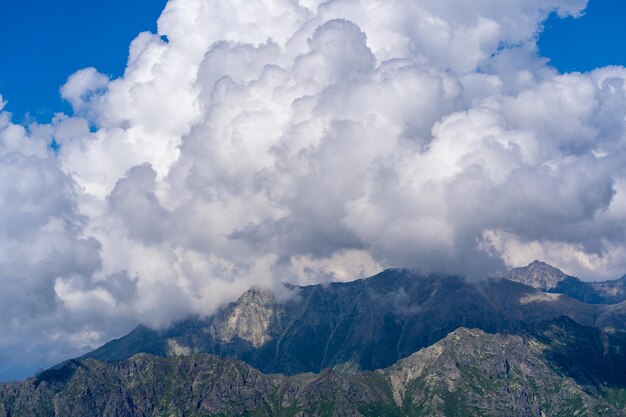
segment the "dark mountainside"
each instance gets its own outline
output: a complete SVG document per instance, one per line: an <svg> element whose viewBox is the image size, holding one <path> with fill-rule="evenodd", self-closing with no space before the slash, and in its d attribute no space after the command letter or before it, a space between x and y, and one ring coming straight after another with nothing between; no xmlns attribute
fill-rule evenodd
<svg viewBox="0 0 626 417"><path fill-rule="evenodd" d="M166 358L142 354L135 355L129 359L108 364L93 360L69 361L60 369L49 370L22 383L0 386L0 417L74 417L97 416L109 417L196 416L271 416L275 417L334 416L339 417L362 416L521 416L623 416L626 411L625 374L610 371L610 367L624 367L626 334L584 328L566 317L539 324L523 336L487 334L479 330L460 328L433 345L417 352L386 369L357 373L327 370L319 374L304 374L293 376L265 375L240 361L222 359L207 354Z"/></svg>
<svg viewBox="0 0 626 417"><path fill-rule="evenodd" d="M562 295L549 294L509 280L495 279L471 284L459 277L433 275L423 276L407 270L387 270L371 278L345 283L300 287L296 298L281 304L267 291L252 289L207 320L191 319L180 323L165 331L156 331L140 326L128 335L107 344L83 357L107 361L124 359L141 352L164 356L210 353L226 358L241 359L263 372L289 374L315 372L339 366L359 370L371 370L386 367L411 354L440 340L459 327L477 328L491 333L520 333L530 324L566 315L585 326L626 329L626 311L619 305L595 305L583 303Z"/></svg>

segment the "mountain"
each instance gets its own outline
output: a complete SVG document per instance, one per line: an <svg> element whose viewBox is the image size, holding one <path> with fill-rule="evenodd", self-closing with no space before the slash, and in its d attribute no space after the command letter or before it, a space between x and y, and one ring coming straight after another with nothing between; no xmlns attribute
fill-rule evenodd
<svg viewBox="0 0 626 417"><path fill-rule="evenodd" d="M164 358L140 353L122 361L108 363L92 360L69 361L61 368L46 371L27 381L0 386L0 417L68 417L99 416L107 417L206 416L292 417L319 416L387 416L391 417L410 416L520 416L623 416L626 412L625 373L611 372L610 365L623 367L626 355L625 334L586 328L566 318L558 318L552 321L539 323L522 336L486 333L475 329L459 328L431 346L420 350L390 367L381 370L355 373L327 370L319 374L303 374L288 376L263 374L242 361L228 360L205 354Z"/></svg>
<svg viewBox="0 0 626 417"><path fill-rule="evenodd" d="M574 277L568 276L563 280L554 288L549 292L562 293L587 303L600 304L615 304L620 303L626 300L626 276L616 280L597 282L586 282Z"/></svg>
<svg viewBox="0 0 626 417"><path fill-rule="evenodd" d="M604 328L626 329L626 309L621 305L600 305L583 303L563 295L546 293L522 284L503 279L492 279L471 283L457 276L423 275L404 269L390 269L370 278L355 281L293 288L293 298L279 303L270 292L255 287L207 319L189 319L159 331L140 326L126 336L110 342L80 358L108 361L124 360L137 353L148 353L161 356L181 356L203 353L214 354L224 358L240 359L263 372L291 375L339 367L354 370L373 370L388 367L422 348L432 345L460 327L476 328L491 333L519 334L533 324L565 315L584 326Z"/></svg>
<svg viewBox="0 0 626 417"><path fill-rule="evenodd" d="M611 304L588 303L554 292L571 277L546 264L535 263L513 271L508 277L469 281L461 277L435 274L426 275L405 269L390 269L370 278L344 283L291 287L291 297L280 301L269 291L255 287L208 318L190 318L159 331L142 326L78 359L70 360L23 382L0 385L0 417L50 417L97 416L114 417L191 416L290 416L403 416L626 416L626 302Z"/></svg>
<svg viewBox="0 0 626 417"><path fill-rule="evenodd" d="M521 283L543 291L547 291L556 287L562 281L568 277L568 276L560 270L546 263L535 260L527 266L514 268L504 273L503 277L512 281Z"/></svg>
<svg viewBox="0 0 626 417"><path fill-rule="evenodd" d="M626 276L616 280L597 282L587 282L566 274L560 270L550 265L540 261L535 260L527 266L523 267L514 268L502 274L502 277L512 281L521 283L543 291L562 294L586 303L597 304L615 304L626 301Z"/></svg>

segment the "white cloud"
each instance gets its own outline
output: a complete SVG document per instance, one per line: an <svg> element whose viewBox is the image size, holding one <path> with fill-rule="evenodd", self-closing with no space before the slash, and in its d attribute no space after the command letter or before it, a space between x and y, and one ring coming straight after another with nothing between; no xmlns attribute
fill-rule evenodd
<svg viewBox="0 0 626 417"><path fill-rule="evenodd" d="M0 342L0 352L14 351L43 327L47 338L35 350L52 352L59 359L125 331L131 321L160 326L191 313L208 314L253 284L279 288L282 281L307 282L363 276L385 266L407 266L477 275L540 257L583 277L615 276L623 269L626 166L624 67L607 67L583 74L557 74L536 52L535 41L543 21L553 9L563 16L581 14L585 0L440 1L422 0L241 1L170 0L158 22L158 34L142 33L132 42L125 76L112 80L91 68L72 74L60 91L73 107L74 115L57 115L49 125L14 125L0 103L0 244L3 260L0 275L4 288L0 313L15 320L0 325L0 334L15 335ZM61 146L56 154L47 146L53 139Z"/></svg>
<svg viewBox="0 0 626 417"><path fill-rule="evenodd" d="M372 258L371 254L367 251L363 250L351 249L352 250L336 251L331 257L325 258L314 258L310 255L296 256L292 257L289 267L294 269L299 279L297 283L301 285L315 284L326 281L333 282L351 281L357 278L369 277L374 275L382 270L382 265Z"/></svg>
<svg viewBox="0 0 626 417"><path fill-rule="evenodd" d="M83 114L84 111L88 109L90 102L98 99L98 97L104 95L109 82L109 77L99 73L94 67L89 67L78 71L70 76L64 85L60 89L61 96L70 103L75 114L81 115L89 117L89 113Z"/></svg>

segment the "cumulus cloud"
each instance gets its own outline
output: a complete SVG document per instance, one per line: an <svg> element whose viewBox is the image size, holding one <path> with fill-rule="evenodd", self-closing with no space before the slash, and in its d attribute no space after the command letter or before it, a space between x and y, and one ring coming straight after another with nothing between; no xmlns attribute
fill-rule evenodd
<svg viewBox="0 0 626 417"><path fill-rule="evenodd" d="M158 33L140 33L130 46L128 63L123 76L112 80L89 67L70 76L60 92L73 107L73 115L58 114L49 124L22 126L12 123L8 113L0 112L0 229L2 299L0 313L13 319L0 325L0 360L0 369L16 359L14 352L38 334L41 343L30 350L49 353L45 360L60 359L117 336L139 321L160 327L190 314L207 315L254 284L280 290L282 282L303 283L353 279L392 265L481 276L540 257L584 278L612 277L625 273L626 175L626 68L604 67L588 73L558 74L536 51L536 39L549 13L575 17L583 13L586 0L445 0L260 0L254 1L170 0L158 21Z"/></svg>

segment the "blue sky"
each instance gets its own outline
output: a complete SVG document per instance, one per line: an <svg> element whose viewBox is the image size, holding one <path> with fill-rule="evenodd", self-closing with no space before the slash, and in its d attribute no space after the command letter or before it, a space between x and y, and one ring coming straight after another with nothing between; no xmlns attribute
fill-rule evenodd
<svg viewBox="0 0 626 417"><path fill-rule="evenodd" d="M0 93L9 103L6 109L14 113L16 121L21 121L27 112L40 121L48 121L55 111L68 111L69 105L61 101L58 90L70 74L81 68L93 66L103 73L115 76L119 75L125 67L129 43L141 31L155 31L157 19L165 4L166 0L64 0L50 1L30 0L0 0Z"/></svg>
<svg viewBox="0 0 626 417"><path fill-rule="evenodd" d="M626 46L623 42L626 38L626 26L624 22L626 15L626 2L613 0L591 0L588 5L584 16L576 19L569 17L565 19L559 19L556 15L552 15L545 24L545 29L539 41L539 46L541 54L551 59L551 64L562 72L579 71L588 71L598 67L609 65L626 65Z"/></svg>
<svg viewBox="0 0 626 417"><path fill-rule="evenodd" d="M15 121L22 121L26 113L42 122L47 122L56 111L69 111L69 105L60 99L58 91L69 75L81 68L93 66L104 74L118 76L125 66L129 42L141 31L156 31L156 21L165 4L166 0L97 0L87 2L83 0L58 0L54 2L42 2L37 0L3 1L0 16L0 92L9 103L6 109L14 113ZM622 25L626 10L626 2L607 0L592 0L584 17L562 19L552 16L546 23L546 29L539 41L541 54L551 59L551 64L563 72L589 70L599 66L615 64L626 65L626 47L622 41L626 36L626 25Z"/></svg>

